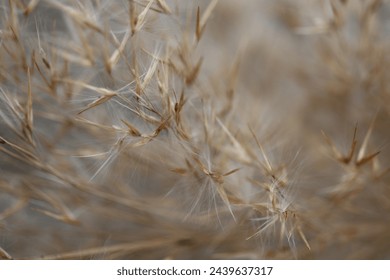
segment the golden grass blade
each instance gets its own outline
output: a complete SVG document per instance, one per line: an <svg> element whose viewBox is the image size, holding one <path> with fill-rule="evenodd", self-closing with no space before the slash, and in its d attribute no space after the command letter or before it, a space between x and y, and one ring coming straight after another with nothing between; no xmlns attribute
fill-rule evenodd
<svg viewBox="0 0 390 280"><path fill-rule="evenodd" d="M132 135L137 137L141 136L141 134L133 125L128 122L124 120L120 120L128 127L128 129L131 134Z"/></svg>
<svg viewBox="0 0 390 280"><path fill-rule="evenodd" d="M197 77L199 73L203 60L201 57L195 66L187 75L186 80L186 84L189 85L193 84L193 83Z"/></svg>
<svg viewBox="0 0 390 280"><path fill-rule="evenodd" d="M151 7L155 0L150 0L149 2L143 11L138 15L136 24L135 28L135 32L137 32L141 30L145 22L146 18L147 15Z"/></svg>
<svg viewBox="0 0 390 280"><path fill-rule="evenodd" d="M107 95L99 97L99 98L87 105L84 109L79 112L78 113L78 114L82 114L84 112L102 104L103 104L108 101L117 94L110 94L112 95Z"/></svg>
<svg viewBox="0 0 390 280"><path fill-rule="evenodd" d="M157 0L157 3L160 8L164 11L164 13L168 14L172 14L172 12L170 8L167 4L165 0Z"/></svg>
<svg viewBox="0 0 390 280"><path fill-rule="evenodd" d="M232 142L236 152L235 154L237 154L241 160L245 163L251 162L252 159L251 158L246 150L232 134L228 129L221 121L218 117L217 120L217 121L224 131L228 136L230 141Z"/></svg>
<svg viewBox="0 0 390 280"><path fill-rule="evenodd" d="M169 245L171 241L162 239L158 239L154 240L140 241L132 243L125 243L114 245L99 247L92 248L76 251L53 255L48 255L41 258L44 259L49 260L60 259L74 259L87 258L99 254L107 254L119 252L132 253L141 250L154 249L164 245Z"/></svg>
<svg viewBox="0 0 390 280"><path fill-rule="evenodd" d="M28 94L26 106L25 111L24 128L24 132L28 138L28 139L30 143L34 143L32 134L33 132L33 108L32 104L33 102L31 85L31 81L30 68L27 69L28 85L28 89L27 94Z"/></svg>
<svg viewBox="0 0 390 280"><path fill-rule="evenodd" d="M40 0L31 0L25 9L24 14L26 16L27 16L36 8L39 3Z"/></svg>
<svg viewBox="0 0 390 280"><path fill-rule="evenodd" d="M110 58L108 62L109 68L110 70L118 63L120 56L123 52L129 39L130 39L131 33L127 31L122 41L118 47L113 53Z"/></svg>
<svg viewBox="0 0 390 280"><path fill-rule="evenodd" d="M371 136L375 121L376 117L375 117L371 123L369 128L366 134L357 156L357 162L361 162L365 157L366 152L369 140Z"/></svg>
<svg viewBox="0 0 390 280"><path fill-rule="evenodd" d="M27 199L25 198L20 198L16 203L2 212L0 214L0 221L3 220L4 220L16 213L20 210L25 207L27 203Z"/></svg>
<svg viewBox="0 0 390 280"><path fill-rule="evenodd" d="M9 253L7 253L0 245L0 259L3 260L11 260L13 259Z"/></svg>
<svg viewBox="0 0 390 280"><path fill-rule="evenodd" d="M219 0L212 0L208 6L200 19L199 18L199 9L198 7L197 18L197 35L198 41L202 35L205 28L207 22L212 13L216 6Z"/></svg>
<svg viewBox="0 0 390 280"><path fill-rule="evenodd" d="M257 145L261 152L262 156L265 161L266 164L265 167L268 173L269 172L271 174L273 173L273 169L271 164L268 158L268 157L265 152L263 147L259 141L256 135L252 129L250 128L251 133L255 140Z"/></svg>

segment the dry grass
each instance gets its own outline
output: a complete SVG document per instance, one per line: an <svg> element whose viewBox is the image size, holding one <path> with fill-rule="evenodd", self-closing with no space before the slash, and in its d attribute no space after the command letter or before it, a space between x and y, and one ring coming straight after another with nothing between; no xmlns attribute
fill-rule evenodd
<svg viewBox="0 0 390 280"><path fill-rule="evenodd" d="M389 61L390 2L385 0L355 1L320 0L314 1L247 1L240 5L235 0L214 1L137 0L121 1L99 0L78 1L30 0L8 0L0 5L0 259L170 259L390 259L390 188L390 151L387 145L390 138L390 81L386 67Z"/></svg>

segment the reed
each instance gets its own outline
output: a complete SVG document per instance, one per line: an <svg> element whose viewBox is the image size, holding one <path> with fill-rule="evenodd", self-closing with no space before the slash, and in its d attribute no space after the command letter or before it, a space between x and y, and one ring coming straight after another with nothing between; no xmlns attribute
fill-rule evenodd
<svg viewBox="0 0 390 280"><path fill-rule="evenodd" d="M387 145L390 138L390 78L386 67L389 62L390 2L385 0L353 1L322 0L310 1L223 1L135 0L121 1L99 0L78 1L74 0L10 0L0 3L0 258L7 259L384 259L390 258L390 188L390 151Z"/></svg>

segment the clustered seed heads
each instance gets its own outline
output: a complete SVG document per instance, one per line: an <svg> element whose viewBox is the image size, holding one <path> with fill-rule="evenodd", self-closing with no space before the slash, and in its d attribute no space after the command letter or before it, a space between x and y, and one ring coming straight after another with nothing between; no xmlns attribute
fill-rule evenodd
<svg viewBox="0 0 390 280"><path fill-rule="evenodd" d="M389 23L390 3L380 0L358 1L258 1L210 0L188 1L170 0L88 1L10 0L0 3L0 259L264 259L345 259L389 258L390 158L388 146L390 126L390 78L385 66L389 61Z"/></svg>

